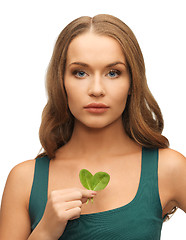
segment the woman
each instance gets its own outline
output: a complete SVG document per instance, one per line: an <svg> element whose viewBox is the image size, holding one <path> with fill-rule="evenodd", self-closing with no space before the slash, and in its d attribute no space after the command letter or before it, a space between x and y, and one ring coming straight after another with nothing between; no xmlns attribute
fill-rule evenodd
<svg viewBox="0 0 186 240"><path fill-rule="evenodd" d="M68 24L60 34L57 40L47 74L48 101L43 112L40 130L40 141L45 151L35 159L23 162L13 168L8 177L2 200L0 219L0 240L17 239L21 240L48 239L90 239L160 239L162 224L178 207L186 212L186 162L185 157L176 151L169 149L168 139L161 134L163 129L163 118L159 107L147 86L143 56L137 41L131 30L120 20L112 15L100 14L92 18L88 17L81 17ZM110 181L104 190L95 192L84 188L81 184L79 178L79 170L86 168L93 174L99 171L107 172L110 176ZM94 203L84 204L89 198L94 198Z"/></svg>

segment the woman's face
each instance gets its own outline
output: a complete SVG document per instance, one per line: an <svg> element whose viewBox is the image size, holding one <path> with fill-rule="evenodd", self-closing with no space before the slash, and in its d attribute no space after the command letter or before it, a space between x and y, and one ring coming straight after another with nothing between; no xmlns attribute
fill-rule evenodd
<svg viewBox="0 0 186 240"><path fill-rule="evenodd" d="M116 40L108 36L101 36L91 32L89 32L81 35L72 40L68 48L66 65L64 77L64 83L67 94L69 108L76 121L80 122L88 127L95 128L102 128L112 123L120 118L125 108L127 98L129 93L130 83L130 79L125 58L120 45ZM85 106L91 103L104 103L109 107L103 112L91 112L86 109Z"/></svg>

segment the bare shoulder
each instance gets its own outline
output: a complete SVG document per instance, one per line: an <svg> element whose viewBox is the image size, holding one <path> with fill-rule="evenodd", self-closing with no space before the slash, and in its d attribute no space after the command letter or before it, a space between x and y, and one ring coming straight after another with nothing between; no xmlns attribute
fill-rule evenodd
<svg viewBox="0 0 186 240"><path fill-rule="evenodd" d="M0 239L27 239L30 233L30 223L29 210L28 212L30 194L33 180L35 164L35 160L28 160L17 165L11 170L8 176L4 190L1 204L0 215Z"/></svg>
<svg viewBox="0 0 186 240"><path fill-rule="evenodd" d="M22 201L24 201L28 208L28 205L29 197L32 185L34 173L35 163L35 159L31 159L33 160L28 160L18 164L14 167L13 167L8 176L5 187L5 191L4 193L8 192L12 192L13 194L16 190L16 193L20 196L22 196Z"/></svg>
<svg viewBox="0 0 186 240"><path fill-rule="evenodd" d="M10 172L9 176L13 176L16 175L21 174L21 176L23 175L30 174L30 172L33 172L35 167L35 159L31 159L33 160L27 160L18 164L12 168L12 170Z"/></svg>
<svg viewBox="0 0 186 240"><path fill-rule="evenodd" d="M171 173L171 174L182 169L182 167L184 167L186 163L186 159L184 155L183 155L179 152L175 150L168 148L164 149L159 149L159 156L160 164L164 167L164 171L167 171L167 173Z"/></svg>
<svg viewBox="0 0 186 240"><path fill-rule="evenodd" d="M165 196L169 197L168 201L170 202L174 202L176 206L180 208L185 211L186 211L186 190L185 192L186 186L186 159L184 155L177 151L169 148L165 148L167 149L159 149L159 176L160 184L162 187L164 194L162 192L162 197L165 193Z"/></svg>

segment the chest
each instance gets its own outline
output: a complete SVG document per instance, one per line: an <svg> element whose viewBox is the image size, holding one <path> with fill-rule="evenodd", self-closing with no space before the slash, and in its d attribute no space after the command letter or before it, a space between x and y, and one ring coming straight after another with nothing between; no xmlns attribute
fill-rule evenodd
<svg viewBox="0 0 186 240"><path fill-rule="evenodd" d="M48 194L54 190L59 190L69 188L79 188L84 189L79 179L79 171L84 168L90 171L93 175L97 172L102 171L107 172L110 176L110 180L108 184L105 189L98 191L96 197L95 195L93 205L89 200L89 204L83 204L81 210L81 214L86 214L105 211L117 208L126 205L132 201L136 195L139 185L141 173L141 159L139 155L138 157L131 159L127 160L123 158L111 159L105 164L104 162L91 164L86 162L77 162L77 160L64 161L59 163L51 162L49 170L49 177Z"/></svg>

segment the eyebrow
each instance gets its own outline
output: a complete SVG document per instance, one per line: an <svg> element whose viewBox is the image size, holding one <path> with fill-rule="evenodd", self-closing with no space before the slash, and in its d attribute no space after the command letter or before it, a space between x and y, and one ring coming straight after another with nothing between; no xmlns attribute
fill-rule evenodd
<svg viewBox="0 0 186 240"><path fill-rule="evenodd" d="M107 65L106 64L106 68L114 66L120 64L124 64L122 65L126 66L126 64L122 62L118 61L116 62L111 63ZM89 67L89 65L85 63L79 62L72 62L74 63L70 63L69 66L74 65L80 65L85 67Z"/></svg>

